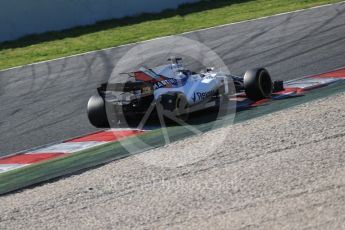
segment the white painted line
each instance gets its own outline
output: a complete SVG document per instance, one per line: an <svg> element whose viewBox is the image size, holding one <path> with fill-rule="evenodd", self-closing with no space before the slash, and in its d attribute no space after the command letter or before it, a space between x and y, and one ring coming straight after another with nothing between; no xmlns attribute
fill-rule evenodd
<svg viewBox="0 0 345 230"><path fill-rule="evenodd" d="M9 171L23 167L28 165L30 164L0 164L0 173L8 172Z"/></svg>
<svg viewBox="0 0 345 230"><path fill-rule="evenodd" d="M140 131L138 132L143 131L141 132L151 131L151 129L146 129L130 128L111 128L107 130L103 130L106 132L111 132L126 131Z"/></svg>
<svg viewBox="0 0 345 230"><path fill-rule="evenodd" d="M238 24L254 21L266 19L279 16L296 13L306 11L322 8L327 7L334 5L340 5L344 3L345 3L345 1L341 1L341 2L322 5L293 11L286 12L273 15L256 18L237 22L229 23L221 25L190 31L179 34L172 35L155 38L143 41L130 43L118 46L101 49L72 55L67 56L48 60L19 66L13 67L6 69L0 70L0 73L3 72L20 68L27 66L31 66L59 60L75 57L105 51L122 47L124 47L132 45L139 44L156 40L167 38L174 36L190 34L191 33L209 30L217 28L220 28L233 25Z"/></svg>
<svg viewBox="0 0 345 230"><path fill-rule="evenodd" d="M127 128L111 128L107 130L103 130L106 132L110 132L125 131L142 131L142 130L135 128L131 129L133 128L129 128L125 127Z"/></svg>
<svg viewBox="0 0 345 230"><path fill-rule="evenodd" d="M21 154L30 153L35 153L39 150L44 149L53 145L57 145L65 142L65 141L72 140L95 134L102 132L110 131L114 131L129 130L136 130L140 131L140 130L141 129L120 128L115 128L111 129L105 129L92 133L87 133L73 137L69 138L66 140L62 140L51 143L46 144L27 149L13 153L7 155L1 156L0 155L0 159L6 158L14 156ZM148 129L144 130L144 128L142 131L149 131L153 129ZM101 142L104 143L110 143L108 142ZM66 142L68 143L70 143L71 142Z"/></svg>
<svg viewBox="0 0 345 230"><path fill-rule="evenodd" d="M292 82L286 84L285 82L284 87L289 88L300 88L304 89L319 85L325 85L333 83L338 81L342 81L344 79L334 78L306 78L302 79Z"/></svg>
<svg viewBox="0 0 345 230"><path fill-rule="evenodd" d="M109 142L101 142L91 141L89 142L72 142L56 144L51 146L48 146L43 148L37 149L32 152L30 152L30 154L49 153L71 153L76 152L94 147L100 145L107 143Z"/></svg>
<svg viewBox="0 0 345 230"><path fill-rule="evenodd" d="M284 82L286 84L291 83L289 82L293 82L307 78L316 78L318 75L331 73L334 72L344 69L344 67L339 67L339 68L332 70L322 73L313 74L304 76L294 79L289 80Z"/></svg>

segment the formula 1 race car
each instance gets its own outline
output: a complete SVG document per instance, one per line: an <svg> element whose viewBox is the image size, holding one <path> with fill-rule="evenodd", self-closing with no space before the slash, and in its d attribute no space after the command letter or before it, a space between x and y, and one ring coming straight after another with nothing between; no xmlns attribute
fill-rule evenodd
<svg viewBox="0 0 345 230"><path fill-rule="evenodd" d="M157 110L168 112L174 116L185 119L184 115L207 108L211 106L219 106L222 99L238 93L245 93L248 98L254 101L269 97L273 91L282 90L283 85L282 81L277 81L273 83L269 74L265 68L258 68L247 71L243 77L236 76L214 71L212 67L203 72L196 73L184 68L182 62L182 58L169 59L169 64L150 69L148 68L142 68L138 71L127 74L135 80L124 83L107 83L103 84L97 89L99 95L90 97L87 107L88 117L92 125L96 127L103 128L109 127L111 123L120 121L137 120L141 120L147 112L152 113L157 113Z"/></svg>

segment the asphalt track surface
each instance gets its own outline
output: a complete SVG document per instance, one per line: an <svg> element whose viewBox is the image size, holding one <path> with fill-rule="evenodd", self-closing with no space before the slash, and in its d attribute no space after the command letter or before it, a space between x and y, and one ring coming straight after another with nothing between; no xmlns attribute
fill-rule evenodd
<svg viewBox="0 0 345 230"><path fill-rule="evenodd" d="M304 104L289 110L282 111L234 125L215 130L120 160L86 172L19 192L0 197L0 229L201 229L345 229L345 122L345 92L335 96ZM216 143L221 136L222 143Z"/></svg>
<svg viewBox="0 0 345 230"><path fill-rule="evenodd" d="M0 72L0 156L37 146L95 131L88 121L86 115L86 104L90 96L96 93L97 85L107 80L111 74L116 63L134 45L130 45L64 59L37 64ZM286 80L328 71L345 66L345 3L252 21L186 34L184 36L201 42L216 52L224 61L232 73L242 74L249 68L261 66L267 67L274 78ZM161 63L161 59L148 62L149 66ZM196 67L191 64L191 69Z"/></svg>

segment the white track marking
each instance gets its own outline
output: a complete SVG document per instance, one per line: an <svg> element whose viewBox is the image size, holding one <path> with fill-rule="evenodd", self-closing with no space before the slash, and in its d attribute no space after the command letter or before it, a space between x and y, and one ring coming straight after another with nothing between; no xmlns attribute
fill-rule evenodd
<svg viewBox="0 0 345 230"><path fill-rule="evenodd" d="M72 142L56 144L54 145L38 149L32 152L30 152L30 154L49 153L72 153L76 152L90 148L107 143L109 142L97 141L90 141L88 142Z"/></svg>
<svg viewBox="0 0 345 230"><path fill-rule="evenodd" d="M2 173L16 169L29 165L30 164L0 164L0 173Z"/></svg>

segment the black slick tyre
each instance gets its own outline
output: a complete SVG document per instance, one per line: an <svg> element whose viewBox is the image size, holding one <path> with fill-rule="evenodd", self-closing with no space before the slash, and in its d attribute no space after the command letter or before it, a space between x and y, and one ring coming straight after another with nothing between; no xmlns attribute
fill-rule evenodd
<svg viewBox="0 0 345 230"><path fill-rule="evenodd" d="M270 97L273 91L273 84L270 75L266 69L264 68L255 68L257 69L252 69L247 71L244 76L244 86L245 92L248 98L255 101Z"/></svg>
<svg viewBox="0 0 345 230"><path fill-rule="evenodd" d="M92 96L89 100L87 106L87 112L90 123L94 126L98 128L107 128L109 127L109 123L107 117L104 99L100 96Z"/></svg>

